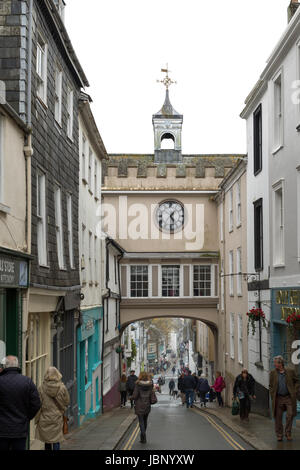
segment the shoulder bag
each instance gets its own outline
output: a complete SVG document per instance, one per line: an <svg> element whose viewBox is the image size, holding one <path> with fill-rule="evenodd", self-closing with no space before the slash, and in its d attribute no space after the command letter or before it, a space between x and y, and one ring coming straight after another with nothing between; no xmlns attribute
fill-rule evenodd
<svg viewBox="0 0 300 470"><path fill-rule="evenodd" d="M150 404L152 405L156 404L158 400L157 401L157 397L156 394L154 390L152 390L151 393L150 400Z"/></svg>
<svg viewBox="0 0 300 470"><path fill-rule="evenodd" d="M61 407L56 399L57 398L53 398L53 400L56 406L59 410L59 411L63 413L63 433L64 435L68 434L69 430L68 429L68 423L69 419L66 415L65 417L64 411Z"/></svg>

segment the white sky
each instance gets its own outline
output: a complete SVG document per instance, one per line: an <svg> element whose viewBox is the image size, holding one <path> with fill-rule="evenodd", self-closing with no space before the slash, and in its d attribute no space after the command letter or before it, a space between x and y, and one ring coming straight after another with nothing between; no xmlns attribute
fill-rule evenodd
<svg viewBox="0 0 300 470"><path fill-rule="evenodd" d="M245 99L259 77L269 56L287 25L287 8L290 0L83 0L67 0L66 15L66 25L76 52L91 85L86 91L93 99L92 109L108 153L153 153L154 144L152 122L152 115L160 109L164 100L164 87L155 81L164 77L159 70L168 62L172 78L179 83L170 88L171 101L175 109L184 115L182 153L244 153L246 149L246 135L245 122L239 117Z"/></svg>

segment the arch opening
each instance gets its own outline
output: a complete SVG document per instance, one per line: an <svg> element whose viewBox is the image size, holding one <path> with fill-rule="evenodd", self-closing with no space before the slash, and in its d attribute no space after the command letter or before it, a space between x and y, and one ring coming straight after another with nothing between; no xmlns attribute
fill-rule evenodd
<svg viewBox="0 0 300 470"><path fill-rule="evenodd" d="M175 150L175 138L173 134L169 133L164 133L161 138L161 149L164 150Z"/></svg>

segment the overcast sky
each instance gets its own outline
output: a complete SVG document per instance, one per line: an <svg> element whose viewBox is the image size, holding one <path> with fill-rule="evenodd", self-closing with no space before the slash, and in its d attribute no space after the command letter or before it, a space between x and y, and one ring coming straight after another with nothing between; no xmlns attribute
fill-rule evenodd
<svg viewBox="0 0 300 470"><path fill-rule="evenodd" d="M66 25L76 52L91 85L86 91L92 96L93 102L92 108L106 148L109 153L153 153L154 144L153 139L152 117L162 106L165 93L163 86L155 81L164 77L160 70L168 62L172 78L179 83L170 88L171 101L175 109L184 115L182 153L244 153L246 149L245 122L239 117L245 99L259 77L269 56L287 25L287 8L290 0L84 0L67 0L66 15Z"/></svg>

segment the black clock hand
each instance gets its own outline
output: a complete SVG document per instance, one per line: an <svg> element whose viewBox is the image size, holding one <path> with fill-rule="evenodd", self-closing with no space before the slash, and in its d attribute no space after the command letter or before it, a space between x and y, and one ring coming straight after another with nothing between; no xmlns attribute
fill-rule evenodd
<svg viewBox="0 0 300 470"><path fill-rule="evenodd" d="M174 211L170 216L171 219L174 223L174 213L175 215Z"/></svg>

